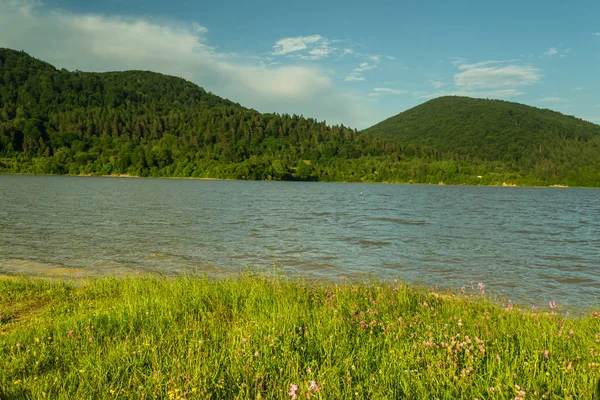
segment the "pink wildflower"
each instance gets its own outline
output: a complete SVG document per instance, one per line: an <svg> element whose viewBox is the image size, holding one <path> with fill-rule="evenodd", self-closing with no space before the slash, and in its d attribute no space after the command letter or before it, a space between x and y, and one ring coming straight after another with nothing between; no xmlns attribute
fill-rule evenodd
<svg viewBox="0 0 600 400"><path fill-rule="evenodd" d="M16 346L17 348L21 348L22 345L19 343L17 343Z"/></svg>
<svg viewBox="0 0 600 400"><path fill-rule="evenodd" d="M68 335L73 335L74 333L74 331L73 330L69 330Z"/></svg>
<svg viewBox="0 0 600 400"><path fill-rule="evenodd" d="M291 400L296 400L297 396L298 385L294 384L290 384L290 391L288 394L290 397L291 395Z"/></svg>
<svg viewBox="0 0 600 400"><path fill-rule="evenodd" d="M247 340L244 336L244 338L242 338L242 342L245 343L247 342Z"/></svg>
<svg viewBox="0 0 600 400"><path fill-rule="evenodd" d="M557 306L555 301L550 301L549 304L550 309L555 309Z"/></svg>
<svg viewBox="0 0 600 400"><path fill-rule="evenodd" d="M548 359L549 357L549 350L544 350L543 355L545 359Z"/></svg>
<svg viewBox="0 0 600 400"><path fill-rule="evenodd" d="M88 341L91 342L93 342L93 338L91 337L89 337Z"/></svg>
<svg viewBox="0 0 600 400"><path fill-rule="evenodd" d="M321 389L317 382L314 380L313 379L310 383L309 387L309 391L320 392Z"/></svg>

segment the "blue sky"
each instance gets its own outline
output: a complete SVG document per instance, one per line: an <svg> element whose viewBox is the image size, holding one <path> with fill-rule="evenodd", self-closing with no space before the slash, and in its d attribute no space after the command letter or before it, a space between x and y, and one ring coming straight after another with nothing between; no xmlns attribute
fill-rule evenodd
<svg viewBox="0 0 600 400"><path fill-rule="evenodd" d="M295 113L361 129L435 97L453 94L503 99L552 109L600 124L600 1L504 1L500 2L448 1L253 1L131 0L0 0L0 46L23 50L58 67L91 71L146 69L186 78L214 93L263 112Z"/></svg>

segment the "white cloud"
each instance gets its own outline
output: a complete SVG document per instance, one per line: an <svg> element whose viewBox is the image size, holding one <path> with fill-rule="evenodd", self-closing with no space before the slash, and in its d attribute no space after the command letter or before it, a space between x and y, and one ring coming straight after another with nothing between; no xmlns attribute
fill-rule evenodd
<svg viewBox="0 0 600 400"><path fill-rule="evenodd" d="M332 72L319 68L300 65L271 66L250 57L233 56L222 52L208 43L207 30L201 24L158 21L145 18L121 17L112 17L90 14L77 14L41 7L36 2L16 0L0 0L0 46L26 51L35 57L49 62L59 68L76 69L85 71L148 70L186 78L212 92L263 112L298 113L336 123L343 123L361 128L370 120L370 112L361 99L334 86L331 76ZM280 53L291 52L309 42L317 40L318 35L314 35L312 39L281 43ZM323 56L322 52L318 49L313 56Z"/></svg>
<svg viewBox="0 0 600 400"><path fill-rule="evenodd" d="M353 69L351 73L344 79L347 82L349 82L364 81L365 79L362 73L366 71L372 70L377 68L377 65L373 64L370 64L366 62L363 62Z"/></svg>
<svg viewBox="0 0 600 400"><path fill-rule="evenodd" d="M571 48L561 48L562 46L557 47L551 47L546 50L542 55L549 56L559 55L559 57L563 58L570 54L572 50Z"/></svg>
<svg viewBox="0 0 600 400"><path fill-rule="evenodd" d="M428 80L428 85L434 88L438 89L446 85L446 83L442 81L436 80L430 80L429 82Z"/></svg>
<svg viewBox="0 0 600 400"><path fill-rule="evenodd" d="M539 102L548 103L564 103L569 102L569 100L564 98L556 97L557 96L553 97L547 97L536 100Z"/></svg>
<svg viewBox="0 0 600 400"><path fill-rule="evenodd" d="M506 65L497 65L503 62L492 61L468 65L460 65L459 69L463 71L454 76L455 83L457 87L467 89L509 87L516 87L530 85L539 81L541 77L538 69L531 66L510 64Z"/></svg>
<svg viewBox="0 0 600 400"><path fill-rule="evenodd" d="M361 72L371 70L377 68L377 66L375 65L364 62L354 69L354 72Z"/></svg>
<svg viewBox="0 0 600 400"><path fill-rule="evenodd" d="M507 60L504 61L496 60L485 61L471 64L466 64L466 59L458 59L454 61L453 60L452 64L456 65L459 70L470 70L470 69L486 67L492 65L504 65L514 63L521 61L519 59Z"/></svg>
<svg viewBox="0 0 600 400"><path fill-rule="evenodd" d="M563 58L567 56L567 55L571 53L572 49L568 48L567 48L563 50L562 51L560 55L561 58Z"/></svg>
<svg viewBox="0 0 600 400"><path fill-rule="evenodd" d="M591 35L597 36L600 36L600 32L595 32Z"/></svg>
<svg viewBox="0 0 600 400"><path fill-rule="evenodd" d="M359 81L363 81L366 79L359 73L353 72L346 76L344 80L347 82L354 82Z"/></svg>
<svg viewBox="0 0 600 400"><path fill-rule="evenodd" d="M600 104L598 104L596 105L592 106L595 108L600 108Z"/></svg>
<svg viewBox="0 0 600 400"><path fill-rule="evenodd" d="M378 93L385 93L397 95L400 94L408 93L408 91L406 90L401 90L389 88L373 88L372 91Z"/></svg>
<svg viewBox="0 0 600 400"><path fill-rule="evenodd" d="M320 41L323 39L320 35L313 35L309 36L305 36L293 37L281 39L273 46L273 55L285 55L291 53L300 51L305 50L311 45Z"/></svg>

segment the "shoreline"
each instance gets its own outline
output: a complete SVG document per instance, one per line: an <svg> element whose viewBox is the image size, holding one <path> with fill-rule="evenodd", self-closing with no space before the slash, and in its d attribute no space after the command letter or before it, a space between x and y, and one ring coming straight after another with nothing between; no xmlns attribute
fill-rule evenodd
<svg viewBox="0 0 600 400"><path fill-rule="evenodd" d="M219 178L187 177L160 177L138 176L126 174L108 175L84 174L73 175L67 174L60 175L58 174L41 174L19 173L4 173L0 172L0 176L41 176L56 177L111 178L144 179L163 179L186 180L213 181L259 182L283 182L306 183L333 183L379 185L413 185L436 186L463 187L493 187L516 188L564 189L600 189L600 186L571 186L559 184L553 184L545 186L527 185L521 185L513 183L504 182L486 185L487 184L460 184L440 182L436 183L400 182L392 182L384 181L380 182L342 181L320 181L278 180L247 180L241 179Z"/></svg>

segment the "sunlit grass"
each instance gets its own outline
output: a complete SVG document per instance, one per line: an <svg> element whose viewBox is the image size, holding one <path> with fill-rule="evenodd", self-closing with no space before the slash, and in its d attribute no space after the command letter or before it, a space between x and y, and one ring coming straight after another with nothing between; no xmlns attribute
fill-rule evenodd
<svg viewBox="0 0 600 400"><path fill-rule="evenodd" d="M96 279L74 283L23 278L0 280L0 399L25 398L71 399L80 398L189 398L282 398L383 398L480 398L593 398L600 375L600 312L574 318L561 316L561 309L532 312L506 309L480 296L478 289L456 294L441 294L392 282L318 284L265 274L232 279L174 278Z"/></svg>

